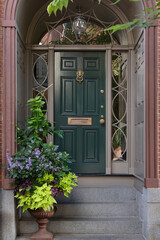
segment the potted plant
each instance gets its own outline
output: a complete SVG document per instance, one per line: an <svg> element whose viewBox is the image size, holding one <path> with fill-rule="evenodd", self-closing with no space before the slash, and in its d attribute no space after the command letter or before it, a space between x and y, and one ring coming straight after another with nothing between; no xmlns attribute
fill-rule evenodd
<svg viewBox="0 0 160 240"><path fill-rule="evenodd" d="M56 198L58 193L64 194L64 196L68 197L74 186L77 186L77 176L69 171L68 165L70 161L68 157L69 155L65 152L58 151L58 146L53 144L52 142L48 143L47 142L48 135L58 134L61 138L62 136L61 132L55 130L47 119L43 108L45 103L42 96L38 96L35 98L28 100L31 114L30 113L23 128L17 128L17 139L18 151L10 156L7 153L8 167L7 169L9 178L14 178L15 191L15 198L18 199L18 207L23 207L23 211L28 210L32 216L36 217L39 225L39 231L32 236L31 239L53 239L53 235L46 230L47 218L52 216L56 213L56 208L55 204L57 204Z"/></svg>

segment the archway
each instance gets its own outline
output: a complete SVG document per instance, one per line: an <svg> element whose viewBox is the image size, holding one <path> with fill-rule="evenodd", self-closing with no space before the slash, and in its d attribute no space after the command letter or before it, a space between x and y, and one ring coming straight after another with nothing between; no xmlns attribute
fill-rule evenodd
<svg viewBox="0 0 160 240"><path fill-rule="evenodd" d="M3 114L4 120L3 125L6 130L4 134L3 156L5 156L7 150L10 153L14 152L15 146L14 142L15 134L14 126L16 122L16 69L15 55L16 37L17 32L22 42L20 43L21 53L25 56L27 44L34 42L33 37L36 26L40 22L45 10L47 4L42 0L38 4L34 3L34 4L29 1L25 2L26 1L10 1L12 0L6 2L3 24L4 41L4 105ZM146 88L146 99L145 110L146 126L145 128L146 136L152 136L149 141L146 137L146 182L146 186L152 186L150 185L159 186L157 166L157 160L155 160L156 146L155 136L156 134L156 116L149 111L148 110L151 102L154 103L154 108L152 108L153 112L156 107L156 101L154 97L156 94L156 72L155 68L156 64L155 65L153 61L150 65L148 54L156 56L156 52L155 45L148 44L148 39L154 42L156 41L157 27L156 22L153 26L146 30L145 58L146 64L146 70L147 72L145 80ZM120 3L117 10L115 6L115 12L123 12L119 9L123 9L124 14L121 14L121 20L126 20L125 15L127 16L127 1L123 1L123 3ZM152 6L154 5L154 1L144 1L143 3L145 7ZM24 71L23 67L24 63L22 60L20 69L22 70L20 75L25 78L27 76L23 76ZM134 31L134 43L136 43L138 33ZM141 8L140 3L137 8L133 10L133 14ZM30 11L30 18L28 18L27 13L27 9L33 11ZM7 185L8 180L4 180L4 186L8 186ZM133 37L129 37L130 43L133 42ZM23 100L20 100L20 104L23 109ZM27 17L21 18L22 14L26 14ZM20 62L22 59L22 55L20 57ZM23 41L27 38L27 42ZM148 168L149 165L153 167ZM152 118L150 117L152 114Z"/></svg>
<svg viewBox="0 0 160 240"><path fill-rule="evenodd" d="M6 152L13 153L15 150L15 126L18 120L22 120L25 115L24 106L27 98L32 96L32 91L33 82L29 80L31 75L27 74L32 70L31 57L33 53L41 52L42 54L47 51L49 61L53 63L53 51L64 51L64 46L38 46L39 42L46 31L44 25L40 27L47 15L45 13L47 3L43 0L34 1L30 0L23 0L19 1L11 0L7 0L5 6L4 17L3 21L4 51L3 61L4 65L3 94L3 130L3 162L5 165L5 161ZM129 56L130 62L129 73L133 81L129 82L130 86L130 90L128 94L132 96L136 99L136 108L133 101L128 102L132 110L129 121L132 126L129 130L134 142L129 142L129 150L131 159L129 167L129 172L134 178L135 182L139 178L141 191L143 187L150 188L155 188L160 187L158 176L157 141L157 88L157 31L158 23L156 22L143 32L136 31L130 32L126 42L128 46L123 46L121 51L129 51ZM132 4L129 0L123 0L114 11L120 18L122 23L126 20L130 20L142 7L139 2L135 10ZM117 52L117 46L102 46L102 50L107 52L107 61L110 61L107 70L111 69L111 51ZM4 174L3 185L4 189L11 189L10 180L6 178L5 171ZM154 1L143 1L143 6L146 7L154 6ZM12 200L12 206L10 207L11 219L15 219L14 212L14 205ZM6 191L6 198L13 198L11 191ZM77 46L75 45L70 47L70 50L77 50ZM85 47L80 46L79 50L86 51ZM134 82L140 83L135 90ZM130 17L127 9L132 9ZM108 165L108 175L112 171ZM53 75L53 68L49 73L50 76ZM107 151L110 159L111 157L111 152ZM122 35L119 32L119 38L123 39ZM136 62L136 71L133 67ZM104 2L109 5L109 0ZM109 149L111 151L111 147L106 144ZM52 118L52 113L48 116ZM108 127L107 131L112 131ZM108 105L112 105L110 101Z"/></svg>
<svg viewBox="0 0 160 240"><path fill-rule="evenodd" d="M22 35L26 34L26 40L28 48L28 61L30 70L27 74L28 94L27 98L31 97L33 88L34 94L38 94L45 89L43 82L47 79L46 88L56 81L55 77L51 73L55 72L53 60L55 51L75 51L79 52L86 51L104 51L106 62L104 67L105 71L104 76L105 84L103 84L105 89L105 94L108 98L104 105L104 113L100 115L107 121L102 131L106 132L106 139L103 143L104 147L103 151L107 152L104 158L105 166L102 172L105 174L126 174L133 173L133 164L129 152L129 147L127 147L129 140L132 137L129 128L129 120L127 119L130 114L129 106L131 101L129 95L130 84L131 78L129 75L129 67L132 53L130 48L134 49L133 32L120 32L110 37L115 38L109 42L102 42L100 44L92 42L95 36L88 37L83 35L82 39L76 39L76 43L69 35L65 35L65 29L68 24L72 25L72 21L78 14L76 13L77 3L74 4L71 3L68 7L67 12L65 9L63 12L49 18L46 12L46 6L43 6L40 10L40 15L38 12L31 22L30 27L28 32L22 31ZM99 4L95 2L89 1L87 3L83 1L80 6L82 10L81 14L86 20L88 24L88 29L96 29L95 32L101 31L100 27L104 29L115 22L122 22L126 21L126 18L120 9L114 6L113 9L109 2ZM46 32L48 26L52 28L48 32L58 30L61 25L62 29L59 33L63 39L67 38L72 44L61 42L57 44L53 41L44 45L38 45L42 37ZM48 114L51 122L54 122L52 109L54 109L54 103L49 99L54 99L52 87L45 92L46 96L46 100L48 107ZM112 72L111 65L117 66L112 63L112 58L117 58L116 62L121 62L117 69L123 69L119 76L125 74L125 81L118 79L116 81ZM40 73L40 62L44 64L44 69L47 64L46 71L46 76L42 82L37 75L36 79L35 71ZM19 33L18 35L18 52L23 52L19 49L22 49L20 42L23 41ZM18 90L19 98L24 99L24 94L23 87L21 87L21 91ZM115 157L119 148L123 150L122 157ZM22 68L19 68L18 74L23 75ZM114 113L112 114L107 114L110 112L115 112L115 108L119 108L116 110L117 118ZM115 123L109 121L113 118L113 114ZM97 149L97 153L100 155L101 150ZM99 106L97 113L100 116ZM19 17L19 13L17 13L17 20ZM21 105L18 105L18 109L20 109ZM93 173L88 168L88 172ZM57 62L55 66L59 66ZM16 85L20 87L20 83ZM21 99L18 103L22 103ZM119 104L115 102L119 100ZM21 120L20 115L18 120ZM19 82L19 75L17 81ZM99 91L97 87L96 92ZM80 103L76 102L78 106ZM119 106L121 101L121 108ZM87 37L85 41L83 39ZM123 117L119 115L124 115Z"/></svg>

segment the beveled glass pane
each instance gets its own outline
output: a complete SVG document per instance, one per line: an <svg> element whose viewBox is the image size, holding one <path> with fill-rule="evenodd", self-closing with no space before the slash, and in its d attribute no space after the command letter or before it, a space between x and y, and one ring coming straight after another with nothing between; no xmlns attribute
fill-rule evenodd
<svg viewBox="0 0 160 240"><path fill-rule="evenodd" d="M118 127L113 126L112 131L112 159L113 161L118 160L125 160L126 162L126 139L127 141L126 136L126 129L127 131L126 127L120 128L116 128Z"/></svg>
<svg viewBox="0 0 160 240"><path fill-rule="evenodd" d="M115 120L120 121L126 122L126 100L124 96L122 95L124 94L118 93L117 93L114 98L113 101L112 112L115 119Z"/></svg>
<svg viewBox="0 0 160 240"><path fill-rule="evenodd" d="M112 55L112 160L115 161L127 161L127 108L127 54L123 53L116 53Z"/></svg>
<svg viewBox="0 0 160 240"><path fill-rule="evenodd" d="M34 66L34 77L37 82L40 85L44 85L44 87L47 83L47 64L43 58L39 57L36 61L35 65Z"/></svg>

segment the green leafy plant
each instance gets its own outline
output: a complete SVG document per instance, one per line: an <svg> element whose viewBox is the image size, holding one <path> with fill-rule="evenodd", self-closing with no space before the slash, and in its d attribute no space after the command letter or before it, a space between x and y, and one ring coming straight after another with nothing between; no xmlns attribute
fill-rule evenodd
<svg viewBox="0 0 160 240"><path fill-rule="evenodd" d="M145 28L151 26L155 20L160 18L160 0L155 0L155 5L151 7L146 8L138 15L132 20L128 22L121 24L117 24L106 29L106 31L112 31L112 34L117 31L120 30L128 29L130 31L134 29L135 28ZM52 13L52 12L56 15L57 10L58 10L62 11L63 7L66 8L68 7L69 0L54 0L52 1L51 1L47 8L48 14L51 15ZM110 4L112 5L118 4L118 3L123 0L117 0L113 3ZM140 1L142 0L127 0L135 3ZM98 0L99 3L101 3L101 0ZM70 1L73 2L73 0ZM147 1L149 0L145 0Z"/></svg>
<svg viewBox="0 0 160 240"><path fill-rule="evenodd" d="M65 174L62 178L59 183L59 186L58 185L56 186L60 187L62 190L63 188L64 196L69 197L69 195L71 192L73 188L73 186L77 186L76 181L76 175L71 173L71 171L69 174Z"/></svg>
<svg viewBox="0 0 160 240"><path fill-rule="evenodd" d="M24 194L25 195L21 194L22 189L19 190L19 194L18 192L15 196L19 201L19 203L18 207L23 207L23 211L24 211L28 209L34 210L39 208L43 208L45 211L51 209L49 208L53 208L53 204L58 202L52 197L52 193L51 189L52 187L51 185L47 185L47 183L45 183L41 186L35 186L35 190L32 192L30 192L30 188L26 189L26 193Z"/></svg>
<svg viewBox="0 0 160 240"><path fill-rule="evenodd" d="M111 30L112 32L112 34L117 31L120 30L128 29L130 31L134 29L135 28L145 28L150 26L155 22L153 21L160 18L160 0L155 0L155 5L151 7L146 8L138 15L132 21L124 23L125 24L117 24L113 26L112 26L105 30L107 31ZM122 0L116 0L112 5L119 3ZM139 2L142 0L130 0L128 1L135 2ZM147 1L149 0L145 0Z"/></svg>
<svg viewBox="0 0 160 240"><path fill-rule="evenodd" d="M67 197L69 196L68 194L70 193L74 186L77 186L77 176L69 171L68 164L71 162L69 158L69 154L65 152L59 152L58 149L59 146L55 145L51 142L47 144L47 139L48 135L58 134L59 137L62 137L62 132L57 131L53 128L51 123L47 119L43 107L45 103L42 99L42 95L35 98L28 100L28 105L29 103L31 113L28 117L23 129L17 128L17 143L19 146L20 150L10 156L7 153L8 165L8 178L15 178L15 197L18 199L19 203L18 207L22 206L24 211L29 208L33 210L38 208L42 208L45 210L52 208L54 203L57 203L56 200L57 195L59 192Z"/></svg>

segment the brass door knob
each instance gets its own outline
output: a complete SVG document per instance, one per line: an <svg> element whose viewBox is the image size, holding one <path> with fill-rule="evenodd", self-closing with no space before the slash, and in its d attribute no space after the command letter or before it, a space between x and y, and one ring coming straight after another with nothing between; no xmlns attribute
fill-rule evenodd
<svg viewBox="0 0 160 240"><path fill-rule="evenodd" d="M104 125L103 124L105 123L105 120L104 119L100 119L100 124Z"/></svg>

